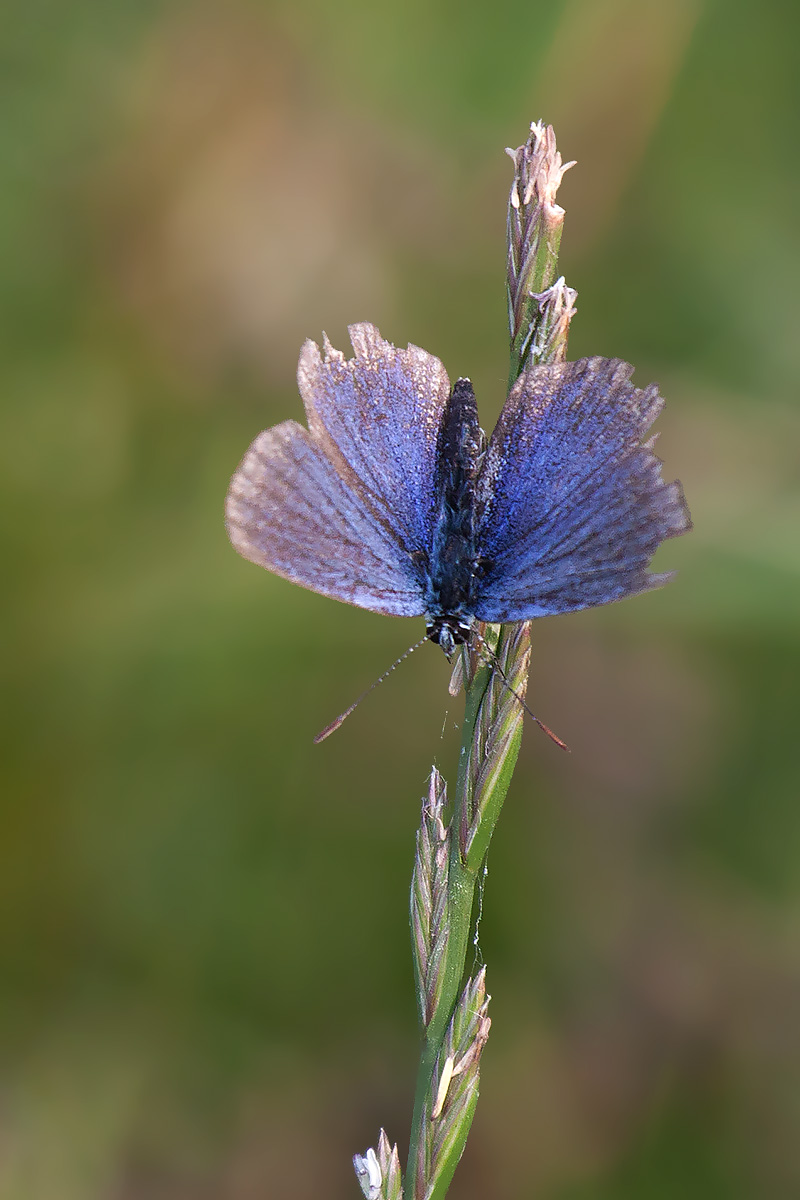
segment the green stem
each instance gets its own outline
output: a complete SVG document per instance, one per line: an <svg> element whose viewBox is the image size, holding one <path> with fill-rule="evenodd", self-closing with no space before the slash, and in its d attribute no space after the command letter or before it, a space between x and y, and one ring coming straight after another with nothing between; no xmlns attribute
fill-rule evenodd
<svg viewBox="0 0 800 1200"><path fill-rule="evenodd" d="M462 991L471 930L476 884L513 774L521 743L523 715L516 701L502 707L509 695L493 678L493 665L479 662L467 685L457 786L452 815L447 900L448 938L441 967L442 982L435 1010L426 1028L418 1072L405 1189L406 1200L442 1200L462 1152L474 1112L473 1100L448 1151L446 1164L440 1164L432 1183L428 1163L421 1160L425 1122L429 1120L434 1101L432 1086L437 1059ZM552 128L532 126L529 141L515 152L515 183L508 211L508 288L510 331L510 389L525 368L542 360L555 361L564 356L570 311L543 353L537 350L535 334L550 317L540 306L541 294L554 284L564 211L554 205L554 196L563 171ZM530 623L500 627L495 655L520 696L525 694L530 644Z"/></svg>
<svg viewBox="0 0 800 1200"><path fill-rule="evenodd" d="M432 1084L436 1060L463 987L470 939L476 886L492 834L510 784L521 743L522 721L514 705L510 706L511 720L516 725L494 775L488 795L483 798L480 822L467 850L466 837L474 805L473 781L470 777L470 751L475 741L477 724L492 681L492 665L481 665L467 691L458 776L456 810L453 815L448 882L448 940L442 967L442 989L439 1002L427 1029L418 1071L406 1185L410 1199L419 1200L427 1194L430 1200L445 1196L450 1176L441 1174L433 1191L426 1193L427 1164L419 1162L423 1125L433 1101ZM502 661L511 629L503 628L495 654ZM454 1156L453 1170L463 1147L463 1143ZM463 1139L467 1137L469 1122L464 1122ZM408 1181L413 1179L416 1190L408 1190Z"/></svg>
<svg viewBox="0 0 800 1200"><path fill-rule="evenodd" d="M409 1200L416 1200L424 1194L416 1189L419 1182L424 1187L425 1165L419 1162L423 1123L426 1119L432 1088L432 1078L437 1056L461 991L468 948L475 889L478 875L477 869L469 868L462 860L458 836L451 839L448 885L448 940L442 967L443 983L440 999L426 1031L418 1072L406 1180L406 1194ZM491 675L489 667L483 667L477 674L467 694L459 768L457 793L460 797L466 789L466 776L469 751L481 705L489 685Z"/></svg>

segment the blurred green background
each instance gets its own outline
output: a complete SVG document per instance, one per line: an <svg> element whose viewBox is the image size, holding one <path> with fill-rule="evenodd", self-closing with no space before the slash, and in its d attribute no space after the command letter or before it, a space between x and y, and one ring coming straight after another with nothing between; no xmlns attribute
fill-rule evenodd
<svg viewBox="0 0 800 1200"><path fill-rule="evenodd" d="M6 6L0 36L0 337L4 699L0 855L0 1192L3 1200L233 1200L357 1196L349 1156L374 1143L381 1123L406 1151L417 1049L406 898L420 798L433 760L452 778L461 702L447 697L448 666L433 646L417 653L321 748L310 739L421 633L421 622L392 621L309 595L240 560L226 542L221 514L228 478L256 432L301 411L293 376L301 341L324 330L344 349L348 321L372 319L394 343L416 342L474 380L487 426L500 410L505 376L504 221L511 166L502 149L523 142L531 118L553 121L564 157L579 159L559 192L567 213L560 268L580 294L570 353L625 356L668 397L660 445L668 476L682 478L697 529L659 552L658 567L680 569L668 589L606 609L537 623L530 695L536 709L573 747L567 758L530 726L490 861L481 932L494 1018L474 1131L453 1197L642 1200L800 1196L800 780L798 776L800 329L800 9L781 0L501 0L485 5L439 0L170 3L165 0L30 0Z"/></svg>

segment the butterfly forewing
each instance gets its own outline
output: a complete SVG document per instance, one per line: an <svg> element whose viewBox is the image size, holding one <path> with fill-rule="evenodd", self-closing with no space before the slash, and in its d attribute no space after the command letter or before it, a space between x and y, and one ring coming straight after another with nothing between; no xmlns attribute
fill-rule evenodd
<svg viewBox="0 0 800 1200"><path fill-rule="evenodd" d="M661 463L642 438L664 405L655 387L636 389L630 382L632 367L617 360L594 358L529 369L512 388L483 460L476 487L478 555L486 565L475 600L475 616L490 622L521 620L603 604L661 584L666 577L648 574L647 565L661 541L691 528L679 483L666 484L660 477Z"/></svg>
<svg viewBox="0 0 800 1200"><path fill-rule="evenodd" d="M402 350L385 341L373 325L364 323L351 326L349 330L355 356L349 360L325 342L325 358L313 342L306 342L301 353L297 376L313 438L353 490L357 491L395 541L409 554L429 548L436 514L437 447L444 412L451 388L442 362L414 345Z"/></svg>

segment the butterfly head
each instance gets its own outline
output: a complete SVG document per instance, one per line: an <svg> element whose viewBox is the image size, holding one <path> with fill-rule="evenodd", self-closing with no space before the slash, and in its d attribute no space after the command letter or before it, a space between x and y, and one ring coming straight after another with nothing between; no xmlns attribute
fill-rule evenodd
<svg viewBox="0 0 800 1200"><path fill-rule="evenodd" d="M428 614L426 628L427 637L432 641L440 646L449 661L452 657L456 647L467 643L471 634L474 618L466 615L457 616L452 614L440 615L432 615Z"/></svg>

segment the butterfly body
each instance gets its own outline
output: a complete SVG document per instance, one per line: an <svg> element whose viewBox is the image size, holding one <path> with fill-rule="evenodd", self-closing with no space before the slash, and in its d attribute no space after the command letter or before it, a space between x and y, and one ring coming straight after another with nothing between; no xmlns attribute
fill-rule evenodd
<svg viewBox="0 0 800 1200"><path fill-rule="evenodd" d="M470 380L459 379L452 389L440 360L413 345L402 351L384 340L373 325L351 326L354 358L347 360L324 339L324 357L312 341L302 349L297 376L309 429L290 421L259 434L232 479L225 510L230 540L243 556L309 589L386 615L425 616L427 635L449 655L469 638L474 622L518 621L602 604L658 586L670 576L647 573L647 565L661 541L691 528L680 484L663 482L651 441L641 440L663 405L655 386L639 390L630 384L631 366L601 358L529 368L514 385L488 444L481 430Z"/></svg>
<svg viewBox="0 0 800 1200"><path fill-rule="evenodd" d="M454 386L444 414L437 452L438 462L436 485L437 510L432 543L429 552L421 548L420 559L424 564L423 580L427 634L450 658L455 647L468 641L474 618L474 596L482 568L476 541L475 480L484 437L479 425L474 393L469 379L459 379Z"/></svg>

